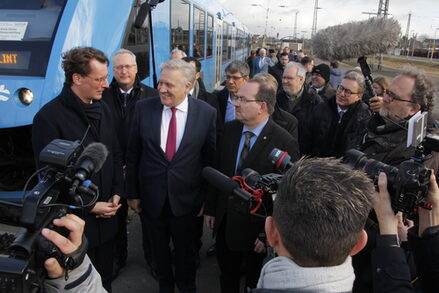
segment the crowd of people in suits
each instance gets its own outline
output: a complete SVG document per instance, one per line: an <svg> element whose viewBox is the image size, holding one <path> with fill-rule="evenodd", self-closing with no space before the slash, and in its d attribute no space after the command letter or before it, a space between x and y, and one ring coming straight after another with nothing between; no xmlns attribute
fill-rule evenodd
<svg viewBox="0 0 439 293"><path fill-rule="evenodd" d="M261 49L246 62L232 61L225 69L225 87L212 93L207 92L200 77L201 65L197 59L173 49L169 61L163 62L157 90L142 84L138 79L136 56L123 48L112 56L113 80L108 84L108 58L96 48L73 48L62 56L66 82L60 95L42 108L35 117L33 127L33 146L36 154L54 138L78 140L90 129L84 141L85 145L94 141L102 142L109 148L110 154L101 171L92 178L101 190L97 204L84 212L85 234L91 243L87 254L101 276L104 288L111 293L111 282L127 261L126 221L128 206L141 216L144 257L162 292L196 292L196 273L203 223L214 232L222 293L241 293L241 275L245 276L245 290L257 288L267 249L267 240L264 220L236 211L242 200L206 184L201 175L203 167L212 166L229 177L240 176L243 169L250 168L261 174L281 172L267 159L274 147L286 151L295 163L303 154L312 157L342 157L348 149L355 148L364 152L367 156L395 166L414 155L416 148L405 146L407 120L419 111L431 112L435 96L432 84L424 73L414 68L406 68L390 83L382 76L373 82L377 96L369 96L362 73L351 69L340 78L338 63L314 65L314 60L301 52L295 54L286 49L276 57L276 52ZM366 255L353 260L356 277L354 292L365 292L372 287L371 278L364 268L369 267L374 241L369 241ZM267 217L271 215L273 203L270 196L263 199ZM437 170L436 157L428 161L430 167ZM429 119L429 129L435 127L435 120ZM377 230L366 232L375 236ZM268 242L277 243L272 236Z"/></svg>

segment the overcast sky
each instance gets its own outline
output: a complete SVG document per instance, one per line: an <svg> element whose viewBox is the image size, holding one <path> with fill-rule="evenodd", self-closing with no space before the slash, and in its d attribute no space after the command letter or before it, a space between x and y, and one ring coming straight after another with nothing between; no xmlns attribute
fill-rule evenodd
<svg viewBox="0 0 439 293"><path fill-rule="evenodd" d="M293 31L295 14L294 9L299 10L297 21L297 30L298 36L302 37L304 30L308 38L312 29L314 6L315 0L218 0L226 9L231 12L242 22L247 26L252 33L263 34L265 28L266 8L270 6L267 30L268 34L274 36L279 32L279 37L283 37L293 35ZM408 14L412 13L410 28L410 37L414 34L421 35L427 35L432 38L435 32L435 28L439 28L439 0L389 0L389 13L398 20L401 26L402 35L406 33ZM319 0L319 6L317 22L317 30L331 26L357 20L364 20L370 17L366 14L362 14L362 12L377 12L379 0ZM252 6L252 4L258 4L264 7L256 6ZM289 6L286 8L278 7L281 6ZM436 36L439 37L439 29Z"/></svg>

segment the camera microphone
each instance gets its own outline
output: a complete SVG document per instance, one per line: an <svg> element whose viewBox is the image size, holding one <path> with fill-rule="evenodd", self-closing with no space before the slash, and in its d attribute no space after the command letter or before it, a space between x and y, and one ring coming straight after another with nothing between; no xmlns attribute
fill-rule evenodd
<svg viewBox="0 0 439 293"><path fill-rule="evenodd" d="M287 170L292 167L291 157L288 153L283 151L276 148L274 148L269 155L268 158L276 167L277 168L281 170Z"/></svg>
<svg viewBox="0 0 439 293"><path fill-rule="evenodd" d="M202 175L209 183L223 192L229 194L233 194L241 198L246 201L250 200L253 196L242 190L237 182L226 176L226 175L211 167L205 167L202 171Z"/></svg>
<svg viewBox="0 0 439 293"><path fill-rule="evenodd" d="M76 164L76 172L74 176L74 186L75 186L89 178L94 174L98 172L102 167L109 153L107 148L104 144L95 142L87 146L79 157Z"/></svg>

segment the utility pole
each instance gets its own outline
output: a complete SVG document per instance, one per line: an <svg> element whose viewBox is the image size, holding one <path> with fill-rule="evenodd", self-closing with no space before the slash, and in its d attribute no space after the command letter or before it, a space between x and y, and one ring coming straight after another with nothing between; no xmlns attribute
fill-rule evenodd
<svg viewBox="0 0 439 293"><path fill-rule="evenodd" d="M389 0L379 0L379 3L377 15L379 18L380 16L386 18L388 15Z"/></svg>
<svg viewBox="0 0 439 293"><path fill-rule="evenodd" d="M406 44L406 50L409 51L410 45L409 37L410 27L411 17L411 13L409 13L408 18L407 26L406 28L406 32L405 36L407 41ZM407 53L407 58L408 56L408 51Z"/></svg>
<svg viewBox="0 0 439 293"><path fill-rule="evenodd" d="M322 9L319 7L318 6L318 0L315 0L314 13L313 18L313 22L311 34L311 38L313 37L316 32L317 28L317 13L318 9Z"/></svg>
<svg viewBox="0 0 439 293"><path fill-rule="evenodd" d="M296 10L295 12L295 16L294 29L294 38L296 42L297 39L297 18L299 11L300 10Z"/></svg>

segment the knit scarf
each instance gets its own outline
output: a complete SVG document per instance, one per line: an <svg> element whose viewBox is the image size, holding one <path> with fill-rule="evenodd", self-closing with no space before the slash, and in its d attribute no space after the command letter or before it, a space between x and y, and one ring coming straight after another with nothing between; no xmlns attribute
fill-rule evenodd
<svg viewBox="0 0 439 293"><path fill-rule="evenodd" d="M290 289L307 292L335 293L346 292L351 292L355 277L351 261L351 257L348 257L345 262L338 266L326 267L300 267L292 260L286 257L279 256L266 263L262 269L257 288L276 289Z"/></svg>

